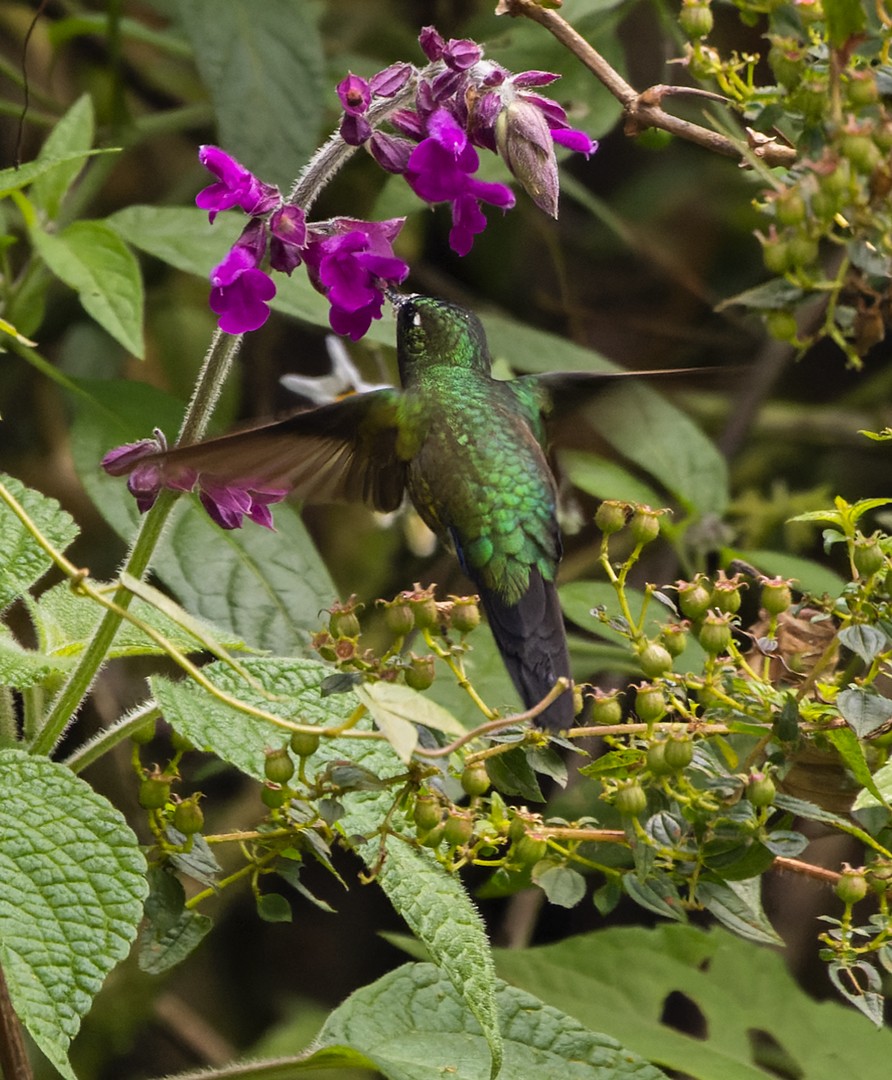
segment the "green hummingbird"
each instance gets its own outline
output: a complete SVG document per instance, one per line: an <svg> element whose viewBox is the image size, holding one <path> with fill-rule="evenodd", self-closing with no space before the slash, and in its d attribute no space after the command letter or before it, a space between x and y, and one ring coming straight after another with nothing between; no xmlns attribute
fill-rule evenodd
<svg viewBox="0 0 892 1080"><path fill-rule="evenodd" d="M397 510L406 494L427 526L454 547L460 564L478 592L503 661L527 709L539 704L560 678L571 679L568 646L555 582L562 551L557 515L558 488L547 458L546 422L555 411L625 373L548 373L498 381L491 376L491 358L482 324L474 314L458 305L424 295L391 295L397 314L397 352L401 389L388 386L301 411L285 419L158 455L155 459L168 484L197 471L203 484L290 489L306 502L361 500L379 511ZM536 717L538 725L565 731L574 720L573 694L564 692Z"/></svg>

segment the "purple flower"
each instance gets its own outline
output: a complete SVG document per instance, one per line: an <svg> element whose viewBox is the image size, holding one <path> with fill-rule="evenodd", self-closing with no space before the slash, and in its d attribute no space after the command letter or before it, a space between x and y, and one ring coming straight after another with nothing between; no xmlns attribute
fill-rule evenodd
<svg viewBox="0 0 892 1080"><path fill-rule="evenodd" d="M234 529L242 527L244 517L248 517L257 524L270 529L274 528L272 515L268 505L285 499L288 491L281 489L253 488L203 482L199 488L199 499L212 520L224 529Z"/></svg>
<svg viewBox="0 0 892 1080"><path fill-rule="evenodd" d="M480 181L474 178L479 162L478 154L471 145L465 132L446 109L439 109L431 117L428 124L429 137L423 140L411 154L405 174L408 183L418 196L428 202L449 201L452 205L453 226L449 239L450 245L458 255L467 255L473 244L473 237L484 229L486 222L478 204L483 201L507 210L515 204L514 195L505 184Z"/></svg>
<svg viewBox="0 0 892 1080"><path fill-rule="evenodd" d="M147 512L152 506L163 488L180 491L192 491L198 486L200 500L213 520L223 528L231 529L240 527L245 516L265 527L272 528L273 524L269 505L286 497L287 490L251 486L237 483L225 484L216 479L205 477L191 468L179 468L176 472L166 473L163 459L157 457L167 449L163 434L156 430L154 438L120 446L108 452L101 461L102 468L113 477L129 474L128 488L135 498L140 512Z"/></svg>
<svg viewBox="0 0 892 1080"><path fill-rule="evenodd" d="M270 237L270 265L275 270L289 274L302 262L302 252L307 240L306 214L299 206L287 204L274 211L269 220Z"/></svg>
<svg viewBox="0 0 892 1080"><path fill-rule="evenodd" d="M406 85L414 70L411 64L398 62L375 74L370 81L370 89L373 95L388 98L392 97Z"/></svg>
<svg viewBox="0 0 892 1080"><path fill-rule="evenodd" d="M357 340L365 334L372 320L381 317L384 285L401 283L408 274L409 267L393 254L392 243L402 226L404 218L375 223L341 218L330 222L326 235L321 233L312 239L305 251L305 259L312 284L326 295L331 305L330 324L335 332Z"/></svg>
<svg viewBox="0 0 892 1080"><path fill-rule="evenodd" d="M345 143L352 146L362 145L370 136L372 132L371 126L365 118L365 114L371 102L371 89L368 81L349 72L337 87L337 92L344 109L339 131Z"/></svg>
<svg viewBox="0 0 892 1080"><path fill-rule="evenodd" d="M468 39L450 39L447 43L433 26L427 26L422 29L419 36L419 43L428 60L434 62L441 60L451 69L461 71L469 69L481 59L482 51L478 44Z"/></svg>
<svg viewBox="0 0 892 1080"><path fill-rule="evenodd" d="M269 275L257 268L266 251L266 226L260 219L254 219L249 224L223 260L211 271L210 278L212 287L209 302L213 311L219 315L218 327L226 333L237 334L252 331L263 325L269 316L268 302L276 295L276 288Z"/></svg>
<svg viewBox="0 0 892 1080"><path fill-rule="evenodd" d="M246 213L253 216L266 213L282 200L278 188L262 182L236 160L218 147L203 144L199 151L199 161L218 178L217 182L203 189L196 197L196 206L209 211L209 221L213 222L218 212L237 205Z"/></svg>

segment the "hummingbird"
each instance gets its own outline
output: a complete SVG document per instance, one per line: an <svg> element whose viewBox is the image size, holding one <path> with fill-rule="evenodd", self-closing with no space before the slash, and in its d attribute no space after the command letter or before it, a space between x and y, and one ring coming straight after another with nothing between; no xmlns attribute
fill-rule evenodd
<svg viewBox="0 0 892 1080"><path fill-rule="evenodd" d="M306 502L359 500L382 512L397 510L406 494L426 525L453 547L462 568L477 591L504 664L527 710L539 704L561 678L571 681L567 640L555 581L563 549L557 515L559 490L548 460L548 421L555 413L617 378L637 373L548 373L496 380L483 326L475 314L456 304L423 295L393 293L400 388L383 387L298 412L285 419L155 455L150 461L161 469L165 482L176 486L178 477L199 473L203 482L289 489ZM537 725L555 731L570 729L574 719L573 693L563 692L535 717Z"/></svg>

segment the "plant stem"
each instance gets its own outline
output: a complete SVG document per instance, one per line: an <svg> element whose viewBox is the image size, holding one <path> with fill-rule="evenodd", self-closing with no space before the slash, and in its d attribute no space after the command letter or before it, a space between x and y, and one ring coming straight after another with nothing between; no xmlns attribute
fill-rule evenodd
<svg viewBox="0 0 892 1080"><path fill-rule="evenodd" d="M33 1073L27 1054L21 1022L12 1004L4 972L0 966L0 1072L5 1080L33 1080Z"/></svg>

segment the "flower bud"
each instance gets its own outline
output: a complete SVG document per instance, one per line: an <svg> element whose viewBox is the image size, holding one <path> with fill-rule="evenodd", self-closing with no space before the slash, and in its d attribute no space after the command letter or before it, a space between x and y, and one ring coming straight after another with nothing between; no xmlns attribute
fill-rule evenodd
<svg viewBox="0 0 892 1080"><path fill-rule="evenodd" d="M557 218L559 185L557 167L552 136L542 109L518 95L499 113L495 126L495 137L498 151L512 173L516 177L537 206L552 217Z"/></svg>

